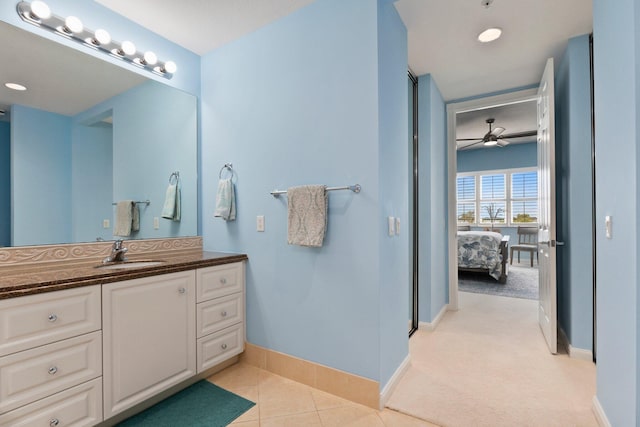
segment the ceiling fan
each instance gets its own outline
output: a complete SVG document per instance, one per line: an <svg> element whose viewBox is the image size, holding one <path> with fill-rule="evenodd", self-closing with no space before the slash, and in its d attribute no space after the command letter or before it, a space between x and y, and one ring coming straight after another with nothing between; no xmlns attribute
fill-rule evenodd
<svg viewBox="0 0 640 427"><path fill-rule="evenodd" d="M508 134L502 134L506 129L502 127L497 127L493 128L492 126L495 121L495 118L489 118L484 121L489 125L489 130L483 137L477 138L463 138L455 140L457 141L476 141L472 143L458 148L460 151L482 143L485 147L490 147L494 146L503 147L509 144L508 139L536 136L538 131L526 131Z"/></svg>

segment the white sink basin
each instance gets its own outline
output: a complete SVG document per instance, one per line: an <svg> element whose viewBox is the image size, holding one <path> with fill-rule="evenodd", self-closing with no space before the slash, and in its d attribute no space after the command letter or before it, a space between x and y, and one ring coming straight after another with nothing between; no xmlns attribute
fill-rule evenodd
<svg viewBox="0 0 640 427"><path fill-rule="evenodd" d="M98 266L95 268L104 269L128 269L146 267L155 266L160 265L164 263L163 261L126 261L123 262L108 264Z"/></svg>

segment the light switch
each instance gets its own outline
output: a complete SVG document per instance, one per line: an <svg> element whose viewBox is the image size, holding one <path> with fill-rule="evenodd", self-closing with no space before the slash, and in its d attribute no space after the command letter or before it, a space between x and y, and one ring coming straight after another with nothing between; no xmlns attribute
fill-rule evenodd
<svg viewBox="0 0 640 427"><path fill-rule="evenodd" d="M389 216L388 219L388 235L390 236L394 236L395 234L395 218L391 216Z"/></svg>
<svg viewBox="0 0 640 427"><path fill-rule="evenodd" d="M108 219L104 219L103 222L103 228L107 229L110 228L110 220Z"/></svg>
<svg viewBox="0 0 640 427"><path fill-rule="evenodd" d="M612 237L612 220L611 216L607 215L606 217L605 215L605 232L606 238L611 239Z"/></svg>
<svg viewBox="0 0 640 427"><path fill-rule="evenodd" d="M159 217L154 217L153 220L153 228L157 230L158 228L159 230Z"/></svg>
<svg viewBox="0 0 640 427"><path fill-rule="evenodd" d="M399 218L395 218L395 234L398 235L400 234L400 220Z"/></svg>
<svg viewBox="0 0 640 427"><path fill-rule="evenodd" d="M265 219L263 215L258 215L256 221L256 228L258 232L264 232L265 230Z"/></svg>

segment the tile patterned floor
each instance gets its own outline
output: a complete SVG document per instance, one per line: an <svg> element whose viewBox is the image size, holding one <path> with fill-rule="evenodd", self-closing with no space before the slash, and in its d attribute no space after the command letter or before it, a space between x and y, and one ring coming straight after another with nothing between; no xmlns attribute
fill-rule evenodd
<svg viewBox="0 0 640 427"><path fill-rule="evenodd" d="M241 427L410 427L437 427L437 425L387 409L379 411L366 407L296 382L244 363L238 363L208 378L213 383L256 403L254 407L234 421L230 426Z"/></svg>

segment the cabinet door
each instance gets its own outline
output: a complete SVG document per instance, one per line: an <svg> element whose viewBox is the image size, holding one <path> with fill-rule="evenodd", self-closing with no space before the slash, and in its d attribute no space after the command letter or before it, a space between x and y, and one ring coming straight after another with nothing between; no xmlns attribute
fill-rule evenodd
<svg viewBox="0 0 640 427"><path fill-rule="evenodd" d="M187 271L103 285L104 389L104 413L105 419L130 407L196 374L195 339L195 271Z"/></svg>

